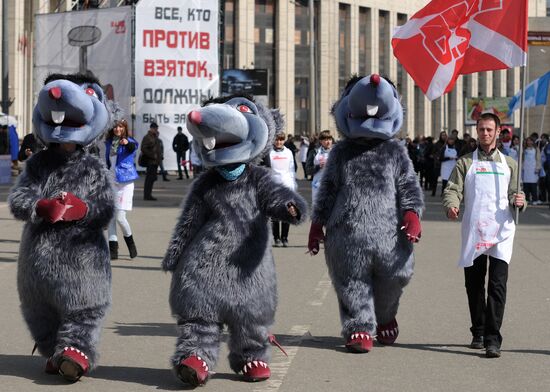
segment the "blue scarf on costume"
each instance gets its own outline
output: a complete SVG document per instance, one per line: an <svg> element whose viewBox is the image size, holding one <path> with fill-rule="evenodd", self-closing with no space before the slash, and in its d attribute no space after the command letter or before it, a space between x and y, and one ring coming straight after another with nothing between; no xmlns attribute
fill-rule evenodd
<svg viewBox="0 0 550 392"><path fill-rule="evenodd" d="M228 166L216 167L215 169L225 180L229 181L233 181L239 178L245 170L246 166L245 164L239 164L233 168L229 168L232 166Z"/></svg>

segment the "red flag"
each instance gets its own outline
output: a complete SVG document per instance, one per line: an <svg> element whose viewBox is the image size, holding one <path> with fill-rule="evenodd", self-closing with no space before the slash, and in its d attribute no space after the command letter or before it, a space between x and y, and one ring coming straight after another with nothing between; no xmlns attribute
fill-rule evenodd
<svg viewBox="0 0 550 392"><path fill-rule="evenodd" d="M404 25L397 28L392 38L392 46L396 57L429 99L433 100L452 90L458 75L484 71L510 68L516 66L525 65L527 53L527 0L434 0L418 12Z"/></svg>

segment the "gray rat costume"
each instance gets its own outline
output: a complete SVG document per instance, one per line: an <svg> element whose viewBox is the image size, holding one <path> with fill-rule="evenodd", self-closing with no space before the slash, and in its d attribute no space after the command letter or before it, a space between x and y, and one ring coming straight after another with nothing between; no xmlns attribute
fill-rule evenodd
<svg viewBox="0 0 550 392"><path fill-rule="evenodd" d="M419 217L423 208L423 195L406 150L393 137L401 128L403 113L396 90L387 80L376 75L362 78L358 77L351 79L333 108L333 114L343 139L333 147L326 166L314 207L308 247L313 255L319 251L319 242L324 239L326 261L338 299L346 347L353 352L367 352L372 348L374 335L383 344L392 344L398 336L398 326L395 318L403 289L412 276L414 263L412 242L416 242L421 235ZM326 239L321 229L326 226Z"/></svg>
<svg viewBox="0 0 550 392"><path fill-rule="evenodd" d="M269 379L270 371L268 366L270 342L269 328L273 324L277 298L275 269L270 243L269 217L295 224L303 222L307 205L301 196L275 181L268 169L252 164L268 152L277 126L272 113L249 97L234 96L208 101L203 107L188 113L187 126L193 137L193 149L198 152L204 165L210 168L195 181L186 201L162 264L164 270L173 272L170 294L170 306L177 321L179 334L172 363L179 378L186 383L199 386L207 381L208 373L218 359L222 326L226 324L229 330L230 366L236 372L243 372L244 380L255 381Z"/></svg>
<svg viewBox="0 0 550 392"><path fill-rule="evenodd" d="M8 198L11 211L16 218L25 221L19 252L18 267L18 286L22 312L39 352L48 358L45 370L49 373L59 373L71 381L75 381L96 365L97 347L102 321L111 303L111 273L108 247L103 232L113 215L113 192L107 171L97 157L87 153L82 149L103 134L110 124L110 113L105 104L105 98L96 78L85 75L55 75L48 76L39 95L33 116L34 134L47 148L31 156L27 161L25 170L19 177Z"/></svg>

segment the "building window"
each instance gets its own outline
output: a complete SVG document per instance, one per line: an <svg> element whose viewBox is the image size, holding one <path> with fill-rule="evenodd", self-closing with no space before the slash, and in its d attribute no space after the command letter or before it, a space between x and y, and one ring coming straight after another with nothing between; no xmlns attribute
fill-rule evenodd
<svg viewBox="0 0 550 392"><path fill-rule="evenodd" d="M359 75L367 75L372 73L372 67L371 58L372 54L371 9L369 8L360 7L359 10Z"/></svg>
<svg viewBox="0 0 550 392"><path fill-rule="evenodd" d="M389 75L389 67L390 55L389 51L390 43L390 33L389 12L381 10L379 13L379 75Z"/></svg>
<svg viewBox="0 0 550 392"><path fill-rule="evenodd" d="M268 105L272 107L275 106L275 46L274 41L275 19L276 15L275 10L275 0L255 0L255 50L254 69L268 69Z"/></svg>
<svg viewBox="0 0 550 392"><path fill-rule="evenodd" d="M223 50L222 65L224 69L231 69L235 68L235 31L236 21L235 4L236 0L225 0L224 4L223 23Z"/></svg>
<svg viewBox="0 0 550 392"><path fill-rule="evenodd" d="M314 131L309 123L310 91L310 52L311 48L310 43L310 25L309 0L295 0L295 86L294 90L295 94L295 106L294 127L296 135L308 135ZM318 4L314 2L314 7L317 8Z"/></svg>
<svg viewBox="0 0 550 392"><path fill-rule="evenodd" d="M350 5L340 3L339 6L339 90L342 91L350 77L350 27L350 18L351 16Z"/></svg>

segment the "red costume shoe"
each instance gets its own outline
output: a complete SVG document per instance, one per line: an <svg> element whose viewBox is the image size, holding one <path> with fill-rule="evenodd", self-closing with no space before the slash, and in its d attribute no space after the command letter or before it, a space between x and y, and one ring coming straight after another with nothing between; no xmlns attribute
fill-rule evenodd
<svg viewBox="0 0 550 392"><path fill-rule="evenodd" d="M59 372L66 380L74 382L78 381L89 369L89 364L88 357L84 353L77 349L73 347L65 347L59 359L58 366Z"/></svg>
<svg viewBox="0 0 550 392"><path fill-rule="evenodd" d="M209 375L208 371L209 369L206 363L202 358L198 356L193 355L189 357L180 361L180 363L175 368L176 373L179 379L183 382L189 384L193 386L197 386L204 385L207 380Z"/></svg>
<svg viewBox="0 0 550 392"><path fill-rule="evenodd" d="M52 357L51 357L47 359L47 360L45 368L45 372L48 374L59 374L59 369L52 359Z"/></svg>
<svg viewBox="0 0 550 392"><path fill-rule="evenodd" d="M368 332L356 332L352 333L345 346L350 352L359 353L368 353L372 349L373 345L373 340Z"/></svg>
<svg viewBox="0 0 550 392"><path fill-rule="evenodd" d="M250 382L263 381L267 379L271 376L270 368L265 362L257 360L247 362L243 368L243 372L244 380Z"/></svg>
<svg viewBox="0 0 550 392"><path fill-rule="evenodd" d="M377 338L378 342L384 345L390 345L394 343L398 336L399 332L398 325L395 318L387 324L377 327Z"/></svg>

